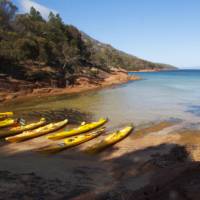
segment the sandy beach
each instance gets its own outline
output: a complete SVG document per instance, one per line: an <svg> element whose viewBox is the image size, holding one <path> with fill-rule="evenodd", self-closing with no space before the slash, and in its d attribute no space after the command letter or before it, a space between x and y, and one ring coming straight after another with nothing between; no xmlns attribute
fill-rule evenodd
<svg viewBox="0 0 200 200"><path fill-rule="evenodd" d="M52 142L48 140L44 136L23 142L10 144L2 141L0 155L0 176L1 184L0 189L2 192L1 199L8 199L82 199L120 199L142 199L169 199L174 196L178 199L188 199L183 196L191 197L198 199L194 191L199 189L200 185L198 174L200 169L198 163L200 159L199 144L200 139L199 130L194 130L181 128L181 122L162 121L144 125L135 129L130 136L114 146L97 155L86 155L83 150L89 145L101 139L105 135L91 141L70 149L64 151L54 155L44 155L35 151L35 150ZM192 178L191 187L184 188L186 183Z"/></svg>

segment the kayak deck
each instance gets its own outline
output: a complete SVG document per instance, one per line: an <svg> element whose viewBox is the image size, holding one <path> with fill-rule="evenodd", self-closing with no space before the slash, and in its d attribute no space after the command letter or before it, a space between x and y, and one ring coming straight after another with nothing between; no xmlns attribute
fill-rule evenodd
<svg viewBox="0 0 200 200"><path fill-rule="evenodd" d="M0 138L6 137L18 134L24 131L32 130L41 126L45 124L46 123L46 119L45 118L41 118L40 121L29 124L22 126L15 127L5 131L5 130L1 132L0 130Z"/></svg>
<svg viewBox="0 0 200 200"><path fill-rule="evenodd" d="M86 124L82 125L77 128L72 129L68 131L65 131L58 133L47 136L47 138L52 140L56 140L72 136L83 133L87 132L101 126L107 122L107 119L101 118L99 121Z"/></svg>
<svg viewBox="0 0 200 200"><path fill-rule="evenodd" d="M0 119L4 119L8 117L11 117L15 114L12 112L2 112L4 113L0 113Z"/></svg>
<svg viewBox="0 0 200 200"><path fill-rule="evenodd" d="M7 119L6 119L2 121L0 121L0 128L2 128L10 126L14 124L15 122L15 120L10 118L9 118Z"/></svg>
<svg viewBox="0 0 200 200"><path fill-rule="evenodd" d="M55 123L51 123L46 125L46 126L41 127L31 131L25 131L22 133L18 135L5 138L7 140L5 141L14 142L18 142L26 140L33 138L38 137L57 130L64 126L68 123L68 121L66 118L65 120Z"/></svg>
<svg viewBox="0 0 200 200"><path fill-rule="evenodd" d="M92 154L98 153L99 152L110 146L115 144L123 139L129 135L133 129L133 126L128 126L123 129L110 134L104 138L104 139L99 142L96 143L91 146L87 147L85 150L85 152Z"/></svg>
<svg viewBox="0 0 200 200"><path fill-rule="evenodd" d="M67 124L68 120L66 119L59 122L46 124L46 119L42 118L37 122L32 123L8 129L3 129L16 123L16 120L11 118L7 118L8 116L12 116L14 112L6 112L4 113L0 113L0 128L3 128L2 131L0 129L0 138L5 138L6 141L11 142L19 142L27 140L41 136L58 130ZM52 134L47 136L47 138L53 140L57 140L65 138L62 142L54 144L47 145L40 148L36 150L37 152L48 153L55 153L63 150L68 148L76 146L93 139L101 135L105 131L105 127L99 129L95 131L89 132L94 129L98 128L107 122L107 118L100 118L98 121L85 124L84 121L79 127L64 131ZM92 145L87 147L84 151L88 153L93 154L97 153L114 144L120 141L126 137L130 134L134 127L131 125L122 129L109 134L102 140ZM2 120L3 116L5 118Z"/></svg>
<svg viewBox="0 0 200 200"><path fill-rule="evenodd" d="M38 152L50 154L52 153L56 153L60 151L64 150L68 148L76 146L93 139L97 137L102 134L105 130L105 128L101 128L101 129L92 132L79 135L70 137L66 139L61 143L49 145L41 148L37 150Z"/></svg>

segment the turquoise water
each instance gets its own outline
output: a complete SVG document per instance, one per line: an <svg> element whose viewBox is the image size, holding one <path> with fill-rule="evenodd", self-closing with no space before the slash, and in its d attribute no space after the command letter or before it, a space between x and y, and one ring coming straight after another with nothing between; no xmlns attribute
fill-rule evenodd
<svg viewBox="0 0 200 200"><path fill-rule="evenodd" d="M65 95L53 97L37 98L28 101L19 101L8 103L5 105L0 106L0 110L8 110L27 111L34 110L38 111L46 109L51 109L74 108L79 110L93 113L96 118L103 116L108 117L113 125L122 124L132 122L138 125L139 124L147 123L151 121L168 119L172 118L179 119L191 123L200 121L200 71L196 70L178 70L180 71L160 72L150 72L146 73L142 72L134 73L142 77L142 80L130 82L127 84L97 91L88 92L77 95Z"/></svg>

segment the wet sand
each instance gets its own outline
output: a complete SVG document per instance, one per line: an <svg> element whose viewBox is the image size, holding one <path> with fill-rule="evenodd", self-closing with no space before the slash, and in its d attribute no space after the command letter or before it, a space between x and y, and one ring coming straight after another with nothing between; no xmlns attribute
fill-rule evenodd
<svg viewBox="0 0 200 200"><path fill-rule="evenodd" d="M199 176L200 168L198 164L200 160L200 130L180 128L182 122L176 122L166 121L147 124L142 127L137 127L127 138L97 155L93 156L88 155L82 152L87 147L101 138L97 138L81 145L54 155L45 155L34 152L34 150L40 147L54 142L47 141L44 136L20 143L12 144L1 142L0 161L0 190L2 199L85 199L137 199L199 199L200 195L200 181Z"/></svg>

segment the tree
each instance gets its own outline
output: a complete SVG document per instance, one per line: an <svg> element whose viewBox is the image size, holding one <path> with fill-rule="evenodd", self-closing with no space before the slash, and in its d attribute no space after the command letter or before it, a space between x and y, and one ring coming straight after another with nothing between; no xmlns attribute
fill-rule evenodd
<svg viewBox="0 0 200 200"><path fill-rule="evenodd" d="M38 59L41 63L42 62L46 64L51 64L51 62L53 58L56 55L53 55L52 50L52 48L49 43L48 40L42 37L38 37L36 38L37 40L39 51Z"/></svg>
<svg viewBox="0 0 200 200"><path fill-rule="evenodd" d="M10 23L12 19L13 20L15 16L16 10L17 12L17 8L14 4L13 5L11 1L7 0L0 0L0 28L7 29L11 28L10 27Z"/></svg>
<svg viewBox="0 0 200 200"><path fill-rule="evenodd" d="M18 59L22 61L24 61L29 59L34 60L36 60L39 54L39 49L37 48L39 48L36 42L36 41L33 40L33 38L19 38L15 43L15 47L18 51Z"/></svg>
<svg viewBox="0 0 200 200"><path fill-rule="evenodd" d="M52 12L50 12L48 19L47 25L48 27L48 36L46 37L50 38L48 39L58 44L59 47L59 43L63 43L63 42L67 41L68 37L65 33L65 26L63 22L62 21L62 20L59 15L56 15Z"/></svg>
<svg viewBox="0 0 200 200"><path fill-rule="evenodd" d="M64 23L63 23L61 18L59 14L56 14L56 15L52 12L50 12L48 17L48 21L50 25L54 26L55 28L62 29L64 28Z"/></svg>
<svg viewBox="0 0 200 200"><path fill-rule="evenodd" d="M30 14L29 15L32 20L39 21L44 21L44 20L41 15L39 11L38 11L33 7L31 7L30 10Z"/></svg>
<svg viewBox="0 0 200 200"><path fill-rule="evenodd" d="M79 51L80 50L76 47L74 47L70 45L67 43L66 42L63 46L63 52L62 50L64 57L64 63L63 68L67 71L68 71L72 73L74 72L72 68L72 66L80 64L79 63L80 56Z"/></svg>

